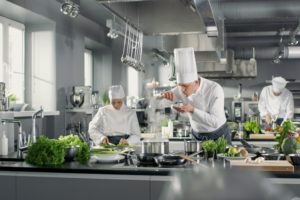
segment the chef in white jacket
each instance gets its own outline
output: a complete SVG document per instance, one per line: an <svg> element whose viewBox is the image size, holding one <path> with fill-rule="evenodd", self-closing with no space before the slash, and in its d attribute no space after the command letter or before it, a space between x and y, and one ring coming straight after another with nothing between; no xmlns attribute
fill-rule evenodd
<svg viewBox="0 0 300 200"><path fill-rule="evenodd" d="M260 95L259 102L258 106L261 118L265 120L267 124L271 124L272 122L273 121L280 125L283 120L289 119L293 118L294 112L294 105L293 96L291 92L287 89L285 87L287 83L287 82L284 78L280 77L274 77L272 80L272 85L264 87Z"/></svg>
<svg viewBox="0 0 300 200"><path fill-rule="evenodd" d="M187 113L193 132L194 137L199 140L206 140L211 139L215 140L223 135L231 145L231 135L228 130L226 122L226 118L224 110L224 92L222 87L216 82L198 76L194 52L193 48L180 48L178 49L174 49L174 59L176 70L176 77L178 86L173 89L173 90L165 92L162 96L167 99L174 102L183 102L183 106L178 107L174 107L178 112Z"/></svg>
<svg viewBox="0 0 300 200"><path fill-rule="evenodd" d="M110 143L117 144L132 144L140 142L140 130L137 117L136 112L127 107L124 103L125 95L123 88L121 85L110 86L109 95L111 104L100 108L97 113L89 124L89 133L91 138L96 145L101 144L106 144Z"/></svg>

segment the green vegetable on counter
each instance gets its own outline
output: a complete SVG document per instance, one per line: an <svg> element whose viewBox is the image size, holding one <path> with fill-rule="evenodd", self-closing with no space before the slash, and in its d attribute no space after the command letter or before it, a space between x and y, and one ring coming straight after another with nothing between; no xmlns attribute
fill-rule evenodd
<svg viewBox="0 0 300 200"><path fill-rule="evenodd" d="M247 131L253 133L260 133L261 131L261 129L259 125L256 121L248 121L246 122L245 122L243 126L245 131Z"/></svg>
<svg viewBox="0 0 300 200"><path fill-rule="evenodd" d="M213 152L217 149L217 145L215 141L213 140L206 140L208 141L203 141L201 144L203 149L205 150L203 151L209 152Z"/></svg>
<svg viewBox="0 0 300 200"><path fill-rule="evenodd" d="M225 153L227 145L228 145L227 141L223 135L222 137L220 137L215 141L217 146L216 149L216 153Z"/></svg>
<svg viewBox="0 0 300 200"><path fill-rule="evenodd" d="M284 140L284 139L288 137L287 132L290 131L295 131L296 129L296 127L291 120L289 120L285 121L282 125L281 129L282 129L280 133L278 133L275 139L278 143L279 144L274 145L274 149L275 148L282 152L282 144ZM278 129L280 128L275 128Z"/></svg>
<svg viewBox="0 0 300 200"><path fill-rule="evenodd" d="M239 157L240 155L240 154L237 148L236 147L232 147L227 151L229 152L225 153L225 156L230 157Z"/></svg>
<svg viewBox="0 0 300 200"><path fill-rule="evenodd" d="M58 166L64 164L65 149L64 145L60 142L59 141L54 139L54 140L50 139L45 136L40 136L37 141L31 145L28 149L27 155L25 160L29 163L34 165L43 166Z"/></svg>

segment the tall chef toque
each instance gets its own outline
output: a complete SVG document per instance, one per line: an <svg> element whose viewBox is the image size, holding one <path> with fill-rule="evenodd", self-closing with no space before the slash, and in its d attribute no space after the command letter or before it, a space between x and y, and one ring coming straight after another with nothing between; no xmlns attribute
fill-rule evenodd
<svg viewBox="0 0 300 200"><path fill-rule="evenodd" d="M110 101L113 99L123 99L125 96L124 90L122 86L120 85L113 85L115 86L111 86L109 92L109 97Z"/></svg>
<svg viewBox="0 0 300 200"><path fill-rule="evenodd" d="M183 84L190 83L194 81L198 80L198 78L196 62L193 48L189 47L190 48L182 48L174 49L174 60L176 69L176 73L177 83L181 83Z"/></svg>
<svg viewBox="0 0 300 200"><path fill-rule="evenodd" d="M281 93L285 87L287 83L287 82L284 78L280 77L274 77L272 80L272 88L273 92L277 93Z"/></svg>

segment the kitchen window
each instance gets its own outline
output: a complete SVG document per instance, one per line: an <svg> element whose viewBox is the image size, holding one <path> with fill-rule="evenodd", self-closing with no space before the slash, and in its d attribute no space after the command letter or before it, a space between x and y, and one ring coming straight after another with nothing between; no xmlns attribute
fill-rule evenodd
<svg viewBox="0 0 300 200"><path fill-rule="evenodd" d="M12 20L0 16L0 81L5 82L6 86L6 96L11 94L15 94L17 98L17 103L24 103L24 91L25 87L24 72L24 38L25 26L22 24Z"/></svg>
<svg viewBox="0 0 300 200"><path fill-rule="evenodd" d="M93 80L92 71L93 73L93 54L91 50L87 49L85 49L84 54L84 82L85 86L92 86Z"/></svg>
<svg viewBox="0 0 300 200"><path fill-rule="evenodd" d="M127 95L131 97L132 96L137 97L139 96L138 91L139 93L139 78L138 80L139 73L138 71L131 67L128 67L127 70Z"/></svg>
<svg viewBox="0 0 300 200"><path fill-rule="evenodd" d="M55 57L55 36L53 31L49 30L43 30L39 31L35 31L31 33L31 104L34 109L39 109L42 105L45 110L56 110L56 80Z"/></svg>

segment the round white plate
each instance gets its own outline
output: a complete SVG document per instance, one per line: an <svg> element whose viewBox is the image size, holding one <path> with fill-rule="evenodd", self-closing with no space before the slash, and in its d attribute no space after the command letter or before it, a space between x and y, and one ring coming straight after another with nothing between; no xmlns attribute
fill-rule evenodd
<svg viewBox="0 0 300 200"><path fill-rule="evenodd" d="M91 160L95 161L93 162L102 163L117 163L123 161L125 158L125 156L118 154L96 154L91 156Z"/></svg>
<svg viewBox="0 0 300 200"><path fill-rule="evenodd" d="M220 158L230 160L243 160L247 158L242 156L236 157L229 157L224 155L226 154L221 153L223 154L217 154L217 157ZM255 154L247 154L249 155L247 156L252 158L256 156Z"/></svg>

